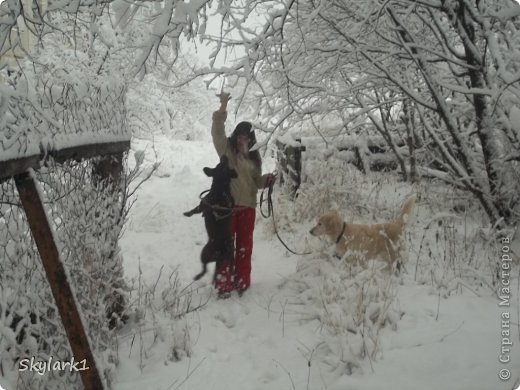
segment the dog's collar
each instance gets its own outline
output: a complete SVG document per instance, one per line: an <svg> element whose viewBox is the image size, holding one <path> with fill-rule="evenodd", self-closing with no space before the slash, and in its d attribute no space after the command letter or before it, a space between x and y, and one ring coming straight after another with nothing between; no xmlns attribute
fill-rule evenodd
<svg viewBox="0 0 520 390"><path fill-rule="evenodd" d="M343 235L345 231L346 227L346 223L344 221L343 226L341 233L338 236L336 240L336 244L339 243L339 242Z"/></svg>

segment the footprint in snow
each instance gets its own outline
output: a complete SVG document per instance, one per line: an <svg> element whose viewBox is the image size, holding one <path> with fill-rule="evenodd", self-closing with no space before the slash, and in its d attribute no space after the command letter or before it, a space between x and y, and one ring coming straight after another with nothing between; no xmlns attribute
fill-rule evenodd
<svg viewBox="0 0 520 390"><path fill-rule="evenodd" d="M236 312L233 308L229 308L221 307L218 313L216 313L215 318L216 319L220 321L228 328L233 328L237 325L238 316Z"/></svg>

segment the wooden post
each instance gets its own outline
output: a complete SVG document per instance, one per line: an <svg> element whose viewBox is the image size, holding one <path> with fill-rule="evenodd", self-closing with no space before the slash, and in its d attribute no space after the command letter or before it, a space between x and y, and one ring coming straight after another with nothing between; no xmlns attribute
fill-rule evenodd
<svg viewBox="0 0 520 390"><path fill-rule="evenodd" d="M89 367L88 369L79 371L85 390L103 390L104 386L95 362L81 319L78 309L78 305L73 294L53 236L35 180L29 173L15 175L15 181L23 208L26 214L29 225L36 244L59 312L69 341L75 362L79 362L77 368Z"/></svg>
<svg viewBox="0 0 520 390"><path fill-rule="evenodd" d="M365 165L365 159L362 153L365 153L356 145L353 147L356 158L354 162L353 163L354 166L359 169L362 173L366 175L367 173L367 168Z"/></svg>
<svg viewBox="0 0 520 390"><path fill-rule="evenodd" d="M302 157L302 151L306 151L305 146L301 146L301 140L302 139L296 139L300 146L293 146L287 145L277 140L278 154L278 159L280 170L280 184L284 184L287 178L289 179L291 195L293 199L296 197L296 193L301 183Z"/></svg>
<svg viewBox="0 0 520 390"><path fill-rule="evenodd" d="M293 198L296 197L297 190L298 190L301 184L302 166L302 151L305 151L305 147L301 145L301 139L296 139L297 142L300 143L300 146L294 148L293 161L294 165L293 180L295 184L293 192Z"/></svg>

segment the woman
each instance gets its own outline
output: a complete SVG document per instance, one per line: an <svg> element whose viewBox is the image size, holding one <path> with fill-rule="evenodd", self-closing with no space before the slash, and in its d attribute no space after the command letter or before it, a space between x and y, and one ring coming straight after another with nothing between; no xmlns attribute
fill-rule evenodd
<svg viewBox="0 0 520 390"><path fill-rule="evenodd" d="M271 174L261 175L261 169L262 160L258 151L249 151L256 142L256 138L250 122L240 122L228 139L225 134L225 121L227 117L227 104L230 98L230 94L222 92L219 96L221 105L219 109L213 113L212 122L212 136L214 145L219 157L224 155L228 157L230 167L237 171L238 177L231 180L231 191L235 204L231 220L231 231L235 244L235 258L228 261L219 263L216 270L215 287L220 298L227 298L234 289L238 290L239 296L250 287L251 259L253 244L253 235L256 213L256 199L257 191L274 183L275 177Z"/></svg>

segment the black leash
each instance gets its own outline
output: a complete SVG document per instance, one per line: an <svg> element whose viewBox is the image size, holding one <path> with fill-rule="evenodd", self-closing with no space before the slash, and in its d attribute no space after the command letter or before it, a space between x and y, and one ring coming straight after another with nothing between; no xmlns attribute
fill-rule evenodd
<svg viewBox="0 0 520 390"><path fill-rule="evenodd" d="M204 203L212 210L214 215L217 220L226 218L230 217L233 213L235 209L233 202L229 202L233 205L229 207L217 205L212 204L208 202L207 201L203 195L210 192L210 188L200 193L199 198L200 199L202 203ZM217 213L217 211L224 211L228 212L227 214L223 214L223 215Z"/></svg>
<svg viewBox="0 0 520 390"><path fill-rule="evenodd" d="M268 186L267 197L267 211L265 214L263 208L265 188L262 191L260 198L260 209L261 215L265 218L272 217L273 225L276 235L279 240L286 249L293 254L298 255L305 255L313 253L311 252L306 252L300 253L290 249L280 236L277 228L275 219L272 199L272 195L274 184L272 183Z"/></svg>

